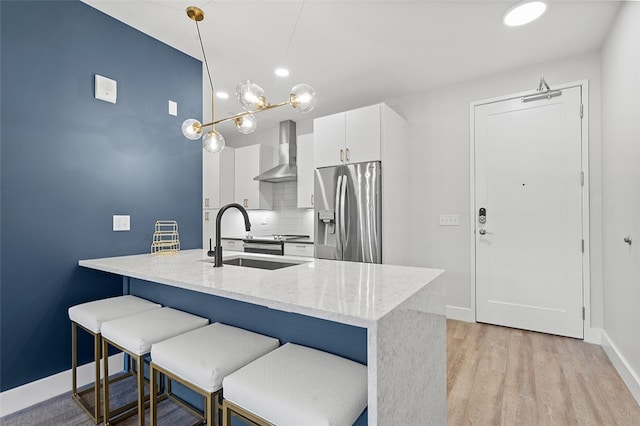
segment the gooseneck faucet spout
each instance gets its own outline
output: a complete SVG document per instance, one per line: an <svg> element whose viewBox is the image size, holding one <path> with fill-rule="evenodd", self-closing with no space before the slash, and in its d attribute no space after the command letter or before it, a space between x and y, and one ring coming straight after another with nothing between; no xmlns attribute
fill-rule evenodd
<svg viewBox="0 0 640 426"><path fill-rule="evenodd" d="M251 228L251 224L248 215L247 211L241 205L237 203L230 203L220 208L216 218L216 244L214 252L214 267L223 267L222 261L223 257L222 255L221 238L221 220L224 213L226 211L230 208L235 208L239 210L244 217L246 231L249 232Z"/></svg>

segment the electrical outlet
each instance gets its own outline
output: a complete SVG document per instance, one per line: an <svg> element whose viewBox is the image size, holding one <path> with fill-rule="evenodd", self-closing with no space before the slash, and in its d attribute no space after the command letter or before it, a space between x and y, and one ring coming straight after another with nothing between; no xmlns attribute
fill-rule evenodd
<svg viewBox="0 0 640 426"><path fill-rule="evenodd" d="M130 231L130 216L128 215L113 215L113 231Z"/></svg>
<svg viewBox="0 0 640 426"><path fill-rule="evenodd" d="M459 224L459 215L455 214L446 214L444 215L440 215L439 220L440 227L441 226L458 226Z"/></svg>

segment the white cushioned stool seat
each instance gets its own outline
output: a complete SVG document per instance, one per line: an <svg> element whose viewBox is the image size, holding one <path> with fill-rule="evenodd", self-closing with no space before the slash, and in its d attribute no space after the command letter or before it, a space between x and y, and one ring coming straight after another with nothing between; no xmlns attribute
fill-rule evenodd
<svg viewBox="0 0 640 426"><path fill-rule="evenodd" d="M143 367L144 355L149 353L153 344L158 342L207 325L210 320L175 309L165 307L106 322L102 324L103 353L108 353L108 344L115 345L130 355L138 367L136 377L138 392L138 398L136 410L138 414L138 425L145 426L145 400ZM111 415L109 399L109 383L105 379L103 388L104 404L104 423L108 426ZM108 370L108 363L103 363L104 377L109 377ZM155 395L157 390L155 385L150 385L150 394ZM112 422L115 423L121 419L117 418ZM121 416L128 416L129 413L125 413Z"/></svg>
<svg viewBox="0 0 640 426"><path fill-rule="evenodd" d="M192 330L207 325L210 320L169 307L165 307L106 322L102 326L102 337L120 346L133 354L142 355L150 352L152 344Z"/></svg>
<svg viewBox="0 0 640 426"><path fill-rule="evenodd" d="M226 377L223 381L224 399L278 426L352 425L367 406L367 366L328 353L291 343L287 343Z"/></svg>
<svg viewBox="0 0 640 426"><path fill-rule="evenodd" d="M151 350L151 358L154 363L172 373L178 377L196 385L209 392L214 392L222 388L222 381L224 377L267 353L279 347L279 340L242 329L219 323L215 323L204 327L200 328L154 344Z"/></svg>
<svg viewBox="0 0 640 426"><path fill-rule="evenodd" d="M68 313L70 320L95 333L100 333L102 324L108 321L146 311L153 309L159 309L161 305L149 301L132 295L125 295L84 303L70 307Z"/></svg>

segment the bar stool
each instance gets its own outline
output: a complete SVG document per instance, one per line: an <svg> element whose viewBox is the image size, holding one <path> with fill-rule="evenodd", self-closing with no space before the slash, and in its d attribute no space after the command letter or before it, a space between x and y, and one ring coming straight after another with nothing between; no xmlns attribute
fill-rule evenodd
<svg viewBox="0 0 640 426"><path fill-rule="evenodd" d="M163 374L168 378L184 385L205 398L204 414L202 416L208 426L220 423L222 383L224 377L273 350L279 346L279 340L242 329L219 323L215 323L152 345L151 352L150 388L154 389L157 372ZM157 425L157 394L151 392L151 425ZM170 393L170 385L168 385L169 395L178 398Z"/></svg>
<svg viewBox="0 0 640 426"><path fill-rule="evenodd" d="M103 353L107 353L109 344L128 354L137 364L137 409L131 410L110 421L111 414L109 404L109 382L105 379L103 392L104 398L104 422L105 426L119 421L138 412L138 424L143 426L145 419L144 362L144 356L149 353L153 344L204 326L210 323L208 319L170 308L165 307L106 322L102 326ZM104 377L108 377L108 363L103 363ZM156 388L150 388L150 394L156 393Z"/></svg>
<svg viewBox="0 0 640 426"><path fill-rule="evenodd" d="M272 425L284 426L351 425L355 422L367 406L367 366L335 355L291 343L287 343L235 372L225 377L223 381L224 396L223 405L223 426L231 425L231 417L235 416L261 426Z"/></svg>
<svg viewBox="0 0 640 426"><path fill-rule="evenodd" d="M101 353L100 349L101 337L101 327L104 322L146 311L160 308L161 305L130 295L124 295L80 304L68 308L68 314L72 324L72 397L89 415L96 424L102 421L100 394L100 365ZM94 386L78 392L77 387L77 330L78 326L92 336L94 341L94 361L95 365ZM84 399L82 395L93 390L94 394L94 406L92 411L89 402ZM104 357L107 364L108 357Z"/></svg>

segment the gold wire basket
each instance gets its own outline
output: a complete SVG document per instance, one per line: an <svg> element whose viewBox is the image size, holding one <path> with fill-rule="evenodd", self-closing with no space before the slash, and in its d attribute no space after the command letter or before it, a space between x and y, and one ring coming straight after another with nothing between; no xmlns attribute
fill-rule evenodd
<svg viewBox="0 0 640 426"><path fill-rule="evenodd" d="M178 229L178 225L176 221L156 221L155 226L155 230L153 236L153 241L151 245L151 254L175 254L180 250L180 246Z"/></svg>

